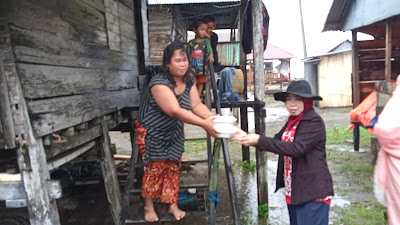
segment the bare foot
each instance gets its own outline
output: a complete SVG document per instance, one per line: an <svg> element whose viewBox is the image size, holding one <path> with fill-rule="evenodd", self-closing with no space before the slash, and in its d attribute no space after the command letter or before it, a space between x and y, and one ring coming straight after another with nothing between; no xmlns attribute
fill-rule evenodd
<svg viewBox="0 0 400 225"><path fill-rule="evenodd" d="M145 200L144 215L145 220L149 222L154 222L159 220L159 219L154 209L153 201L152 199L148 199L146 198Z"/></svg>
<svg viewBox="0 0 400 225"><path fill-rule="evenodd" d="M186 212L179 209L177 203L172 203L171 206L170 204L169 213L173 215L174 216L176 220L180 220L185 217L186 213Z"/></svg>

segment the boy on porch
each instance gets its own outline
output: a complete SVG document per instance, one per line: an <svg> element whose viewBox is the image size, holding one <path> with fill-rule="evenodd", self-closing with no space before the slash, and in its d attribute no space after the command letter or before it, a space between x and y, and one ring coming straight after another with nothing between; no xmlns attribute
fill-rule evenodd
<svg viewBox="0 0 400 225"><path fill-rule="evenodd" d="M193 31L195 32L195 38L187 43L187 48L190 66L189 72L190 76L195 77L195 83L200 97L203 90L204 85L206 82L206 71L209 69L206 65L206 60L209 60L210 62L214 62L214 58L212 49L210 41L207 37L208 37L208 24L202 19L197 19L194 23Z"/></svg>

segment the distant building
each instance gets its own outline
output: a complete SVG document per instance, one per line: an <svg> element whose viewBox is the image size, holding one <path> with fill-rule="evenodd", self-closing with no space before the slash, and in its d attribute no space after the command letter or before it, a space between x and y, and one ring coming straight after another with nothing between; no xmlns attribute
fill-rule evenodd
<svg viewBox="0 0 400 225"><path fill-rule="evenodd" d="M352 106L352 100L351 78L352 68L352 46L351 41L347 40L340 43L329 44L325 46L320 50L320 54L302 59L304 66L304 79L310 82L314 93L321 96L323 101L318 102L320 108L329 107L337 107Z"/></svg>

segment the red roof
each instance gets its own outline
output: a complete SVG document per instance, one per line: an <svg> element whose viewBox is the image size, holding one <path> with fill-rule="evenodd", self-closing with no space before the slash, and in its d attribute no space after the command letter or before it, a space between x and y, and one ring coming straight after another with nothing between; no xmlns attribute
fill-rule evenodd
<svg viewBox="0 0 400 225"><path fill-rule="evenodd" d="M269 43L267 43L267 46L265 51L264 52L264 60L283 59L288 59L296 57L297 56L292 55L292 54L285 51ZM253 53L250 53L246 55L247 60L253 60Z"/></svg>

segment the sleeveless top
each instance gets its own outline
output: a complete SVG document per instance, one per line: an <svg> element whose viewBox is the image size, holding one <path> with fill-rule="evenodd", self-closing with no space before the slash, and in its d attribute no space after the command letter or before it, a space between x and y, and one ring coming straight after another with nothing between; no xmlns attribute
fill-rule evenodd
<svg viewBox="0 0 400 225"><path fill-rule="evenodd" d="M175 117L171 117L164 113L155 100L150 90L153 85L159 84L168 86L174 93L181 107L190 111L190 90L195 81L189 76L186 82L186 88L182 94L177 95L174 90L174 86L170 80L168 80L166 76L172 76L169 74L158 74L152 78L148 86L148 91L145 96L139 110L139 114L137 119L141 125L143 127L147 130L147 134L145 138L145 153L143 157L144 162L155 161L168 159L179 163L181 154L184 152L184 143L185 139L184 134L184 123Z"/></svg>

